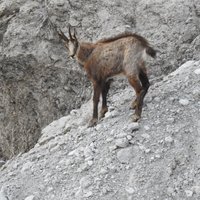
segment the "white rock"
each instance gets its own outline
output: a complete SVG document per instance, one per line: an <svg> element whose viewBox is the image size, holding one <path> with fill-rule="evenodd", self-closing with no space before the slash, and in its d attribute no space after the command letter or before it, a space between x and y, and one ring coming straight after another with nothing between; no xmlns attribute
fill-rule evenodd
<svg viewBox="0 0 200 200"><path fill-rule="evenodd" d="M84 154L85 158L89 158L87 157L92 158L93 157L93 153L89 146L86 146L84 150Z"/></svg>
<svg viewBox="0 0 200 200"><path fill-rule="evenodd" d="M198 75L200 75L200 68L199 68L195 70L194 73Z"/></svg>
<svg viewBox="0 0 200 200"><path fill-rule="evenodd" d="M8 200L8 196L7 198L5 191L6 187L3 186L0 191L0 200Z"/></svg>
<svg viewBox="0 0 200 200"><path fill-rule="evenodd" d="M179 102L181 105L185 106L189 104L189 100L187 99L180 99Z"/></svg>
<svg viewBox="0 0 200 200"><path fill-rule="evenodd" d="M106 112L104 119L105 118L111 118L112 116L111 112L110 111Z"/></svg>
<svg viewBox="0 0 200 200"><path fill-rule="evenodd" d="M200 193L200 186L196 185L197 186L193 186L192 189L195 193L199 195Z"/></svg>
<svg viewBox="0 0 200 200"><path fill-rule="evenodd" d="M88 198L92 196L93 195L92 191L87 191L84 195L84 197Z"/></svg>
<svg viewBox="0 0 200 200"><path fill-rule="evenodd" d="M143 138L148 139L150 138L150 135L146 133L145 133L141 135Z"/></svg>
<svg viewBox="0 0 200 200"><path fill-rule="evenodd" d="M151 151L151 149L145 149L145 153L150 153Z"/></svg>
<svg viewBox="0 0 200 200"><path fill-rule="evenodd" d="M102 168L99 173L102 174L107 174L108 172L108 170L104 168Z"/></svg>
<svg viewBox="0 0 200 200"><path fill-rule="evenodd" d="M139 129L139 123L137 122L133 122L131 123L127 126L124 127L123 130L129 132L135 131Z"/></svg>
<svg viewBox="0 0 200 200"><path fill-rule="evenodd" d="M133 194L135 192L134 188L127 186L125 189L128 194Z"/></svg>
<svg viewBox="0 0 200 200"><path fill-rule="evenodd" d="M127 138L120 138L116 140L115 143L117 147L125 148L126 147L129 145L129 142Z"/></svg>
<svg viewBox="0 0 200 200"><path fill-rule="evenodd" d="M174 118L170 117L171 118L167 118L167 120L169 123L173 123L175 120Z"/></svg>
<svg viewBox="0 0 200 200"><path fill-rule="evenodd" d="M88 166L92 166L94 162L92 160L88 160L88 162L87 160Z"/></svg>
<svg viewBox="0 0 200 200"><path fill-rule="evenodd" d="M28 162L24 164L21 170L21 172L24 172L30 170L33 165L33 163L29 161Z"/></svg>
<svg viewBox="0 0 200 200"><path fill-rule="evenodd" d="M31 195L27 197L26 196L25 200L35 200L36 199L34 195Z"/></svg>
<svg viewBox="0 0 200 200"><path fill-rule="evenodd" d="M144 128L146 131L150 130L150 127L147 125L145 125Z"/></svg>
<svg viewBox="0 0 200 200"><path fill-rule="evenodd" d="M78 169L77 168L77 172L81 172L85 171L89 169L89 167L88 163L82 163Z"/></svg>
<svg viewBox="0 0 200 200"><path fill-rule="evenodd" d="M167 136L166 138L165 136L165 142L170 143L174 142L173 141L173 138L171 136Z"/></svg>
<svg viewBox="0 0 200 200"><path fill-rule="evenodd" d="M80 187L79 190L75 193L75 197L78 199L81 199L83 194L82 190L81 189Z"/></svg>
<svg viewBox="0 0 200 200"><path fill-rule="evenodd" d="M113 135L111 136L115 135L116 131L114 128L112 131L111 129L110 135Z"/></svg>
<svg viewBox="0 0 200 200"><path fill-rule="evenodd" d="M113 145L109 147L109 149L111 152L117 149L117 146L115 145Z"/></svg>
<svg viewBox="0 0 200 200"><path fill-rule="evenodd" d="M132 138L132 136L131 135L127 135L127 139L130 141Z"/></svg>
<svg viewBox="0 0 200 200"><path fill-rule="evenodd" d="M102 190L102 194L104 194L104 195L108 193L109 192L109 188L105 187L103 187Z"/></svg>
<svg viewBox="0 0 200 200"><path fill-rule="evenodd" d="M185 192L187 197L192 197L193 195L193 191L189 190L185 190Z"/></svg>
<svg viewBox="0 0 200 200"><path fill-rule="evenodd" d="M112 142L114 140L112 139L114 138L110 137L106 139L106 142Z"/></svg>
<svg viewBox="0 0 200 200"><path fill-rule="evenodd" d="M74 116L78 115L78 110L75 109L70 111L70 115Z"/></svg>
<svg viewBox="0 0 200 200"><path fill-rule="evenodd" d="M132 147L128 147L123 149L122 149L117 152L117 156L118 160L122 163L124 163L128 164L130 161L130 160L133 156L133 151Z"/></svg>
<svg viewBox="0 0 200 200"><path fill-rule="evenodd" d="M90 176L89 175L82 178L81 179L79 182L82 189L86 189L87 188L91 185L92 185L92 180Z"/></svg>
<svg viewBox="0 0 200 200"><path fill-rule="evenodd" d="M74 156L72 155L79 156L79 154L78 149L75 149L68 153L69 156Z"/></svg>
<svg viewBox="0 0 200 200"><path fill-rule="evenodd" d="M156 154L155 157L155 158L159 158L157 159L161 158L161 155L160 154Z"/></svg>
<svg viewBox="0 0 200 200"><path fill-rule="evenodd" d="M127 133L123 132L122 132L118 134L117 133L116 138L122 138L127 136Z"/></svg>
<svg viewBox="0 0 200 200"><path fill-rule="evenodd" d="M48 187L47 189L47 193L49 193L53 191L53 187Z"/></svg>

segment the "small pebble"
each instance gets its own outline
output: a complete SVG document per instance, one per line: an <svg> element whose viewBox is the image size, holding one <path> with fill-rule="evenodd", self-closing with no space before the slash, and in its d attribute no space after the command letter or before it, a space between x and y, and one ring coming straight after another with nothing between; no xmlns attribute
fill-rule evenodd
<svg viewBox="0 0 200 200"><path fill-rule="evenodd" d="M192 197L193 195L193 191L189 190L185 190L185 192L187 197Z"/></svg>
<svg viewBox="0 0 200 200"><path fill-rule="evenodd" d="M132 147L128 147L123 149L122 149L117 152L117 157L119 161L119 162L128 164L130 161L130 160L134 155L133 156L133 151Z"/></svg>
<svg viewBox="0 0 200 200"><path fill-rule="evenodd" d="M200 186L196 185L197 186L193 186L192 189L196 194L200 195Z"/></svg>
<svg viewBox="0 0 200 200"><path fill-rule="evenodd" d="M145 124L144 128L146 131L150 130L150 127L146 125Z"/></svg>
<svg viewBox="0 0 200 200"><path fill-rule="evenodd" d="M132 138L132 136L131 135L127 135L127 139L130 141Z"/></svg>
<svg viewBox="0 0 200 200"><path fill-rule="evenodd" d="M22 173L26 171L30 170L33 165L33 163L28 161L28 162L24 164L21 170Z"/></svg>
<svg viewBox="0 0 200 200"><path fill-rule="evenodd" d="M117 138L122 138L127 136L127 133L122 132L122 133L117 134L116 137Z"/></svg>
<svg viewBox="0 0 200 200"><path fill-rule="evenodd" d="M179 102L181 105L185 106L189 104L189 100L187 99L180 99Z"/></svg>
<svg viewBox="0 0 200 200"><path fill-rule="evenodd" d="M176 120L173 118L167 118L167 121L170 123L172 123Z"/></svg>
<svg viewBox="0 0 200 200"><path fill-rule="evenodd" d="M93 165L93 161L92 160L88 160L88 166L92 166Z"/></svg>
<svg viewBox="0 0 200 200"><path fill-rule="evenodd" d="M198 70L197 68L194 72L195 74L200 75L200 67Z"/></svg>
<svg viewBox="0 0 200 200"><path fill-rule="evenodd" d="M127 126L123 128L124 131L131 132L135 131L139 129L139 123L137 122L133 122L131 123Z"/></svg>
<svg viewBox="0 0 200 200"><path fill-rule="evenodd" d="M84 196L84 197L88 198L92 196L93 195L92 191L89 191L85 193Z"/></svg>
<svg viewBox="0 0 200 200"><path fill-rule="evenodd" d="M156 154L155 157L156 158L161 158L160 154Z"/></svg>
<svg viewBox="0 0 200 200"><path fill-rule="evenodd" d="M117 149L117 146L115 145L111 146L109 148L111 152Z"/></svg>
<svg viewBox="0 0 200 200"><path fill-rule="evenodd" d="M120 138L115 141L115 145L118 147L124 148L128 146L129 144L129 142L127 138Z"/></svg>
<svg viewBox="0 0 200 200"><path fill-rule="evenodd" d="M92 180L90 176L86 176L82 178L81 178L79 182L82 189L86 189L87 188L91 185L92 185Z"/></svg>
<svg viewBox="0 0 200 200"><path fill-rule="evenodd" d="M35 200L35 196L31 195L27 197L26 196L25 200Z"/></svg>
<svg viewBox="0 0 200 200"><path fill-rule="evenodd" d="M104 168L102 168L99 173L102 174L107 174L108 172L108 170Z"/></svg>
<svg viewBox="0 0 200 200"><path fill-rule="evenodd" d="M145 153L150 153L151 151L151 149L145 149Z"/></svg>
<svg viewBox="0 0 200 200"><path fill-rule="evenodd" d="M125 189L128 194L132 194L136 191L131 187L127 186Z"/></svg>
<svg viewBox="0 0 200 200"><path fill-rule="evenodd" d="M168 136L165 138L165 142L170 143L174 142L173 141L173 138L170 136Z"/></svg>
<svg viewBox="0 0 200 200"><path fill-rule="evenodd" d="M106 141L107 142L112 142L113 140L113 138L109 137L111 138L107 138Z"/></svg>
<svg viewBox="0 0 200 200"><path fill-rule="evenodd" d="M141 135L143 138L148 139L150 138L150 135L146 133L145 133Z"/></svg>

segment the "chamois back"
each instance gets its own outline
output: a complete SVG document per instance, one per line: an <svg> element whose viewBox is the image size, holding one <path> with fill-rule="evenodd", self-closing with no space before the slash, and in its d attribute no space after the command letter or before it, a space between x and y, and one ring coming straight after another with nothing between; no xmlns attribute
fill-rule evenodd
<svg viewBox="0 0 200 200"><path fill-rule="evenodd" d="M126 33L122 33L112 37L106 38L102 38L104 39L99 40L96 42L97 44L100 43L108 43L124 38L129 37L133 37L139 41L141 42L142 46L146 47L149 46L149 42L143 37L137 34L129 32L124 32Z"/></svg>

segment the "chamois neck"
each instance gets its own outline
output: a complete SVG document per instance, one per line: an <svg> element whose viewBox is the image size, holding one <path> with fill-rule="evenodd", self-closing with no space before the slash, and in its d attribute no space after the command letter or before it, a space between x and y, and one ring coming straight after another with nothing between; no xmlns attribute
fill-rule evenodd
<svg viewBox="0 0 200 200"><path fill-rule="evenodd" d="M76 57L78 62L82 65L84 65L84 64L87 60L94 49L95 47L96 46L92 43L87 43L81 42L83 43L79 43L79 46L77 50Z"/></svg>

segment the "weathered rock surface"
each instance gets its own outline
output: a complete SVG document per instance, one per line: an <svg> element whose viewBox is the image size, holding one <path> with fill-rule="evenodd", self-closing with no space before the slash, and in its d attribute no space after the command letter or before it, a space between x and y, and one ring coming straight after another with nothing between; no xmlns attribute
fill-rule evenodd
<svg viewBox="0 0 200 200"><path fill-rule="evenodd" d="M109 97L110 112L116 111L118 115L102 119L95 128L86 128L92 108L92 102L84 103L81 108L71 111L70 114L53 122L43 129L41 137L36 145L29 152L19 155L11 160L7 161L0 169L0 188L2 188L0 194L5 198L20 200L32 199L41 200L79 199L105 200L118 199L122 200L133 199L157 200L166 199L179 199L183 200L194 199L200 199L200 149L199 145L200 141L200 75L195 73L200 67L200 61L188 61L174 72L165 77L162 81L152 84L145 99L142 118L137 125L137 129L133 130L125 127L131 127L131 115L134 111L129 108L133 98L133 89L129 86L124 89L119 89L111 95ZM190 103L186 105L180 104L180 99L187 99Z"/></svg>
<svg viewBox="0 0 200 200"><path fill-rule="evenodd" d="M137 32L148 38L158 52L156 61L150 61L150 76L158 76L170 72L189 59L200 59L200 25L200 4L198 0L193 0L187 1L181 0L173 1L127 0L122 1L118 0L113 2L106 0L81 1L75 0L71 1L57 0L2 0L0 4L0 99L0 154L6 157L10 157L24 150L30 149L38 139L42 128L50 122L58 118L67 114L70 110L78 107L86 100L90 97L90 89L89 84L82 70L72 61L67 58L66 50L60 41L53 27L51 21L67 33L67 26L69 22L73 25L77 27L78 35L81 39L90 40L94 40L120 33L126 30ZM120 81L114 88L125 87Z"/></svg>

